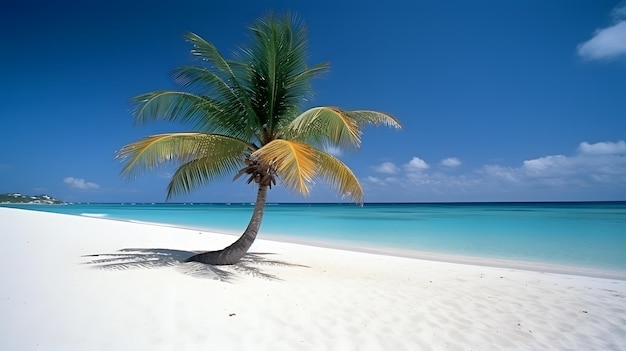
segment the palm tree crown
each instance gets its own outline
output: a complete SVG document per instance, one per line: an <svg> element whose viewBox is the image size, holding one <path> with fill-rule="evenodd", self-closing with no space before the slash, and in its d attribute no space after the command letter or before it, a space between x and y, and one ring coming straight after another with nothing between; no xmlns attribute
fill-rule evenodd
<svg viewBox="0 0 626 351"><path fill-rule="evenodd" d="M347 111L334 107L315 107L302 112L301 107L311 95L311 79L328 70L328 63L307 66L307 43L304 23L288 15L278 17L270 13L250 27L251 43L247 48L242 49L231 59L227 59L211 44L192 32L185 37L193 46L192 55L204 61L202 66L184 66L173 69L173 80L182 87L182 91L155 91L134 97L133 118L138 125L160 120L178 123L191 127L193 132L153 135L127 145L119 150L117 156L125 163L122 173L128 177L166 163L175 163L177 167L167 188L167 198L189 192L224 175L234 174L236 178L246 174L249 183L255 182L261 191L279 182L288 188L304 195L308 195L314 178L320 177L341 194L363 204L363 191L355 175L342 161L325 151L328 147L359 148L362 128L366 124L382 125L401 128L400 122L391 115L367 110Z"/></svg>

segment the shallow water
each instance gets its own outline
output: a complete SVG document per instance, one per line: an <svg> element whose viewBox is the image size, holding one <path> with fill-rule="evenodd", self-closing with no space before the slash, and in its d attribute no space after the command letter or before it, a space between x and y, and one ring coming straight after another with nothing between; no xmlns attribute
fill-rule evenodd
<svg viewBox="0 0 626 351"><path fill-rule="evenodd" d="M419 204L366 204L362 207L349 204L268 204L261 229L260 237L305 241L385 249L396 249L533 262L599 269L626 271L626 202L586 202L582 203L473 203ZM252 204L72 204L68 205L2 205L43 211L133 221L151 222L204 230L238 234L246 227L253 208Z"/></svg>

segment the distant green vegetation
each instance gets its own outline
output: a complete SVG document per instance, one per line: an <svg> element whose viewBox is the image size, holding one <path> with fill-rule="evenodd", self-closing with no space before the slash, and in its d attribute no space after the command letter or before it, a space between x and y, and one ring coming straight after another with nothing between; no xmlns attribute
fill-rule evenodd
<svg viewBox="0 0 626 351"><path fill-rule="evenodd" d="M61 200L55 199L48 195L38 195L34 196L24 195L17 193L8 193L4 194L0 194L0 204L65 204L65 202Z"/></svg>

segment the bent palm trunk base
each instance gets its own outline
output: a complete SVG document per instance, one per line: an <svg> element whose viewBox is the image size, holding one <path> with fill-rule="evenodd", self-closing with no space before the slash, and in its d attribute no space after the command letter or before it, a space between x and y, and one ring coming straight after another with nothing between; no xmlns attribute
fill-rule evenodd
<svg viewBox="0 0 626 351"><path fill-rule="evenodd" d="M231 265L237 263L241 258L245 256L255 239L260 228L264 211L268 186L264 185L260 185L258 191L257 197L253 213L250 221L244 232L236 242L221 250L205 252L190 257L184 262L197 262L214 265Z"/></svg>

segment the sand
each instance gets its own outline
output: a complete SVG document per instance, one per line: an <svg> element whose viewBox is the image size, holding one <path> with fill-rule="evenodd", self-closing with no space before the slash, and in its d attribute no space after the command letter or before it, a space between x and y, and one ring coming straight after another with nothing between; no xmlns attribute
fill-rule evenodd
<svg viewBox="0 0 626 351"><path fill-rule="evenodd" d="M211 350L626 350L626 280L540 272L483 265L461 264L349 251L257 239L245 261L235 266L212 269L204 265L180 262L195 251L220 248L236 239L229 235L143 224L5 208L0 208L2 253L0 259L0 350L195 350L199 347Z"/></svg>

